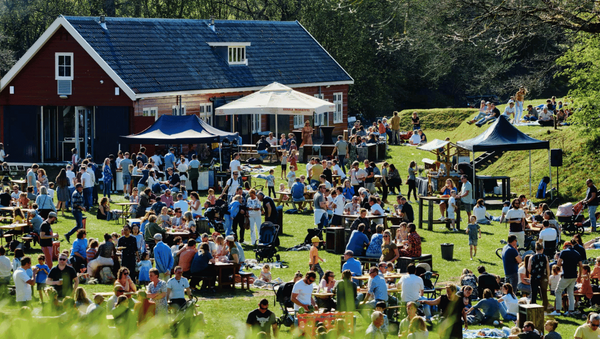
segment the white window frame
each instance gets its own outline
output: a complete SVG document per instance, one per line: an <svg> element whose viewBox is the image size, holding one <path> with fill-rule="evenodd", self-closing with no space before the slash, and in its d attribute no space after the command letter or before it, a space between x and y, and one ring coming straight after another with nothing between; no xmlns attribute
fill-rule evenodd
<svg viewBox="0 0 600 339"><path fill-rule="evenodd" d="M236 45L231 45L233 46L228 46L227 56L229 65L248 65L246 46Z"/></svg>
<svg viewBox="0 0 600 339"><path fill-rule="evenodd" d="M315 114L315 119L314 126L328 126L328 114L326 113L317 113L319 114ZM329 101L329 100L324 99L324 94L322 93L316 93L318 94L314 94L314 97L324 100Z"/></svg>
<svg viewBox="0 0 600 339"><path fill-rule="evenodd" d="M261 124L261 114L252 114L251 122L252 126L252 133L254 134L258 133L262 131Z"/></svg>
<svg viewBox="0 0 600 339"><path fill-rule="evenodd" d="M177 115L177 116L181 115L186 115L186 107L185 105L181 105L181 113L179 110L180 106L178 105L173 105L172 108L172 115Z"/></svg>
<svg viewBox="0 0 600 339"><path fill-rule="evenodd" d="M343 92L337 92L333 94L333 101L335 108L334 107L333 122L336 123L343 123Z"/></svg>
<svg viewBox="0 0 600 339"><path fill-rule="evenodd" d="M74 53L62 52L58 52L56 53L55 54L55 80L73 80L74 78L74 56L73 58ZM70 57L70 76L59 76L59 58L62 57L66 57L66 56Z"/></svg>
<svg viewBox="0 0 600 339"><path fill-rule="evenodd" d="M212 126L212 119L213 107L212 103L206 103L204 104L200 104L200 112L199 117L208 124Z"/></svg>
<svg viewBox="0 0 600 339"><path fill-rule="evenodd" d="M158 107L146 107L148 108L143 108L143 116L147 117L150 116L154 116L156 121L158 117Z"/></svg>
<svg viewBox="0 0 600 339"><path fill-rule="evenodd" d="M304 116L302 115L294 115L294 128L303 128L304 122Z"/></svg>

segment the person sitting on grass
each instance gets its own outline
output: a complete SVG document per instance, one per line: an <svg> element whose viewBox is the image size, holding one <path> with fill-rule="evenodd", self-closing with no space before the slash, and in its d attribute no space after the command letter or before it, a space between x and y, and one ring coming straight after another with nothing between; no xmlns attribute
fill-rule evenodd
<svg viewBox="0 0 600 339"><path fill-rule="evenodd" d="M542 112L539 114L538 123L539 124L542 126L553 126L554 122L554 118L552 114L549 112L547 108L544 108Z"/></svg>
<svg viewBox="0 0 600 339"><path fill-rule="evenodd" d="M483 298L467 312L467 320L469 325L486 324L491 324L498 325L501 316L500 311L500 305L498 301L494 299L492 293L489 289L485 289L483 293Z"/></svg>

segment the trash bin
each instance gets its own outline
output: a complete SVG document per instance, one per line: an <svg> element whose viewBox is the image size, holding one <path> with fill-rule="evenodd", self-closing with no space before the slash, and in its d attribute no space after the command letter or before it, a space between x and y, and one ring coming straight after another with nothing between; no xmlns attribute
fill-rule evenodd
<svg viewBox="0 0 600 339"><path fill-rule="evenodd" d="M442 243L441 246L441 253L442 259L450 261L453 260L453 252L454 244L452 243Z"/></svg>

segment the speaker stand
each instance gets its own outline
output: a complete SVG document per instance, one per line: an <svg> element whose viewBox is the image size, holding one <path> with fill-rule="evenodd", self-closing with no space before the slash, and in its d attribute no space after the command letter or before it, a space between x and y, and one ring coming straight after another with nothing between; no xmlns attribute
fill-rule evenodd
<svg viewBox="0 0 600 339"><path fill-rule="evenodd" d="M556 179L557 181L556 198L554 198L552 202L549 205L550 209L555 203L557 203L557 207L560 202L559 189L559 166L556 167L557 171ZM553 192L551 189L551 193L553 196ZM551 198L552 200L552 197Z"/></svg>

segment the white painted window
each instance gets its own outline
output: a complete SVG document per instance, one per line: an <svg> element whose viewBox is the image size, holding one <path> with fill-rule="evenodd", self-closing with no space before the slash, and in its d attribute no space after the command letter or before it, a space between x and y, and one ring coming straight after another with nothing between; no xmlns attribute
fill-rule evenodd
<svg viewBox="0 0 600 339"><path fill-rule="evenodd" d="M172 108L172 115L185 115L186 113L186 109L185 105L182 105L181 108L181 112L178 110L180 110L180 106L178 105L173 105Z"/></svg>
<svg viewBox="0 0 600 339"><path fill-rule="evenodd" d="M248 64L246 56L246 47L244 46L229 46L228 49L228 61L230 65L246 65Z"/></svg>
<svg viewBox="0 0 600 339"><path fill-rule="evenodd" d="M150 107L148 108L143 108L143 116L150 117L150 116L155 117L156 120L158 116L158 108L156 107Z"/></svg>
<svg viewBox="0 0 600 339"><path fill-rule="evenodd" d="M258 133L262 131L261 126L261 115L259 114L252 114L252 133Z"/></svg>
<svg viewBox="0 0 600 339"><path fill-rule="evenodd" d="M328 114L326 113L318 113L320 114L315 114L315 121L314 125L317 126L328 126L329 123L328 118ZM320 93L322 94L315 94L314 97L324 100L324 94ZM330 100L325 100L328 101Z"/></svg>
<svg viewBox="0 0 600 339"><path fill-rule="evenodd" d="M204 121L210 125L212 125L212 110L213 108L212 103L206 103L204 104L200 104L200 118Z"/></svg>
<svg viewBox="0 0 600 339"><path fill-rule="evenodd" d="M73 80L73 70L74 66L73 61L73 53L55 53L55 80Z"/></svg>
<svg viewBox="0 0 600 339"><path fill-rule="evenodd" d="M304 122L304 116L302 115L295 115L294 118L294 128L300 129L303 128Z"/></svg>
<svg viewBox="0 0 600 339"><path fill-rule="evenodd" d="M334 123L343 123L343 92L333 93L333 102L335 106L334 111L333 119Z"/></svg>

